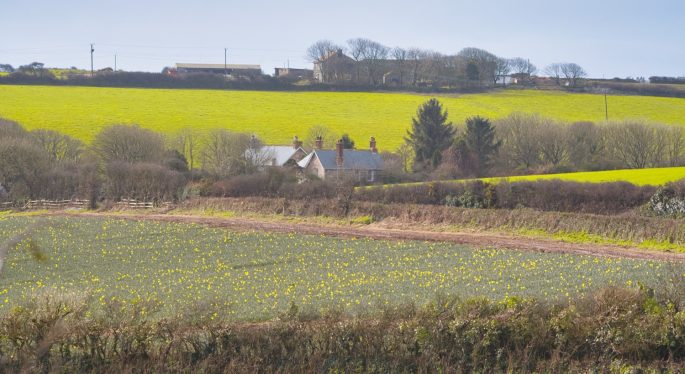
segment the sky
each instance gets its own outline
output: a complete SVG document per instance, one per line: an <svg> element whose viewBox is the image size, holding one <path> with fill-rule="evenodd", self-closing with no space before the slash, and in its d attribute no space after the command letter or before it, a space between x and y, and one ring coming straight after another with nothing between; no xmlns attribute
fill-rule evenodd
<svg viewBox="0 0 685 374"><path fill-rule="evenodd" d="M574 62L582 65L591 77L685 76L685 0L679 0L412 0L277 1L255 0L163 0L92 0L88 1L0 0L0 62L17 66L39 60L50 67L90 67L89 43L94 43L94 69L113 67L115 54L118 68L130 71L159 71L178 62L224 63L224 48L228 48L228 63L260 64L264 72L272 75L274 67L312 67L306 56L306 48L319 39L328 39L343 45L349 38L366 37L392 47L419 47L453 55L466 46L482 48L502 57L525 57L541 69L552 62Z"/></svg>

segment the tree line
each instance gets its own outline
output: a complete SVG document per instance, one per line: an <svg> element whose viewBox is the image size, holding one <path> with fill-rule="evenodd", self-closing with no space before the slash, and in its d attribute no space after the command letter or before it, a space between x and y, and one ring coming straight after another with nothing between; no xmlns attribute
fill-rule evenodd
<svg viewBox="0 0 685 374"><path fill-rule="evenodd" d="M604 123L582 122L566 123L534 114L514 113L504 118L493 121L478 116L467 119L464 124L456 125L449 121L447 111L437 99L430 99L419 108L406 138L406 146L413 155L413 171L432 175L437 178L473 177L553 172L677 166L685 165L685 130L682 126L668 125L635 120L612 121Z"/></svg>
<svg viewBox="0 0 685 374"><path fill-rule="evenodd" d="M435 51L417 48L390 47L376 41L365 38L352 38L344 44L337 44L329 40L318 40L307 49L307 57L321 68L321 80L330 84L350 83L360 85L372 85L425 86L429 85L436 86L467 84L485 86L505 85L509 76L515 77L521 84L531 83L531 77L540 70L528 59L520 57L508 58L500 57L483 49L470 47L452 55L443 54ZM587 75L583 68L575 63L559 62L545 67L542 72L553 78L557 84L574 86ZM349 60L339 54L346 54Z"/></svg>

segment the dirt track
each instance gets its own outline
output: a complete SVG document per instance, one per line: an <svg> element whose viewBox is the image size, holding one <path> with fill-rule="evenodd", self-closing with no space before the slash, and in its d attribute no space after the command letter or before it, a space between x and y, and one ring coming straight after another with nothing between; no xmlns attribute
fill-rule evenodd
<svg viewBox="0 0 685 374"><path fill-rule="evenodd" d="M637 248L613 245L568 243L550 239L525 237L485 232L442 232L403 227L396 225L373 224L366 226L346 226L261 220L249 218L226 218L185 215L150 214L128 214L106 215L95 213L83 213L78 216L105 216L133 220L149 220L179 223L192 223L212 227L243 231L263 231L287 233L291 232L347 238L352 237L362 237L375 239L437 241L484 247L492 247L541 252L568 253L600 256L658 260L670 260L685 261L685 253L675 253L663 251L654 251ZM50 215L66 215L65 213L55 212Z"/></svg>

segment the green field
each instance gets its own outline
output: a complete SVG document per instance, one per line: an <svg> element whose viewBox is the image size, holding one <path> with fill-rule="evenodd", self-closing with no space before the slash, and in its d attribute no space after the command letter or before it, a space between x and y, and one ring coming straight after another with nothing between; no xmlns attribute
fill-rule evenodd
<svg viewBox="0 0 685 374"><path fill-rule="evenodd" d="M540 296L551 300L609 285L657 284L661 278L685 271L662 262L490 249L476 249L450 244L402 241L398 242L256 232L240 233L194 225L119 220L110 218L58 218L14 217L6 214L0 217L0 238L10 238L38 218L50 221L33 236L47 258L39 262L32 253L22 246L11 250L0 278L0 313L35 296L51 292L89 294L95 304L115 300L125 304L154 302L161 304L161 314L171 314L197 308L210 315L242 319L271 318L287 309L292 301L304 309L339 307L352 312L369 306L414 301L420 304L434 299L437 294L487 297L498 300L508 296Z"/></svg>
<svg viewBox="0 0 685 374"><path fill-rule="evenodd" d="M669 168L657 168L635 169L617 170L590 172L583 172L552 174L518 176L503 178L484 178L480 180L491 182L495 182L506 180L511 182L520 181L551 180L555 179L559 180L579 182L596 183L623 181L638 185L662 185L685 178L685 167L673 167Z"/></svg>
<svg viewBox="0 0 685 374"><path fill-rule="evenodd" d="M311 125L324 124L339 133L347 132L356 140L359 147L364 147L368 138L374 135L378 140L380 150L393 150L401 144L417 108L428 96L416 94L383 93L274 92L203 90L180 90L73 87L8 86L0 86L0 116L20 122L30 129L43 128L55 129L87 141L104 125L116 123L136 123L148 128L172 134L185 127L192 127L201 132L217 128L223 128L255 133L271 144L288 144L294 135L304 136ZM568 121L590 120L601 122L604 118L604 96L588 94L571 94L554 91L510 90L495 93L441 96L453 122L461 122L467 117L477 115L498 118L516 111L535 113ZM631 96L611 96L609 100L610 119L634 118L685 125L685 99Z"/></svg>

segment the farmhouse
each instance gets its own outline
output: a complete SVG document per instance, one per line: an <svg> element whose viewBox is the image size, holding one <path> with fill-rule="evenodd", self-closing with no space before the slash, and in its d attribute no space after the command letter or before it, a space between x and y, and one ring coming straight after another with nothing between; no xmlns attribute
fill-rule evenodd
<svg viewBox="0 0 685 374"><path fill-rule="evenodd" d="M335 150L322 150L322 140L319 136L317 139L317 148L311 153L298 162L298 165L305 173L315 175L322 179L336 179L347 178L354 179L361 182L377 182L380 178L383 168L383 161L377 151L375 138L372 137L370 141L370 149L367 151L344 149L343 144L341 140L337 141Z"/></svg>
<svg viewBox="0 0 685 374"><path fill-rule="evenodd" d="M211 64L189 63L176 63L175 67L178 74L206 73L215 74L226 74L235 77L257 77L262 75L261 65L239 64Z"/></svg>
<svg viewBox="0 0 685 374"><path fill-rule="evenodd" d="M342 49L338 49L337 51L332 51L324 58L319 61L314 62L313 71L313 76L318 82L325 83L345 81L352 81L355 68L356 61L343 53Z"/></svg>
<svg viewBox="0 0 685 374"><path fill-rule="evenodd" d="M302 143L297 136L295 136L292 145L268 145L262 146L257 149L250 148L245 153L247 158L257 165L282 167L287 166L294 166L308 154L302 147Z"/></svg>

